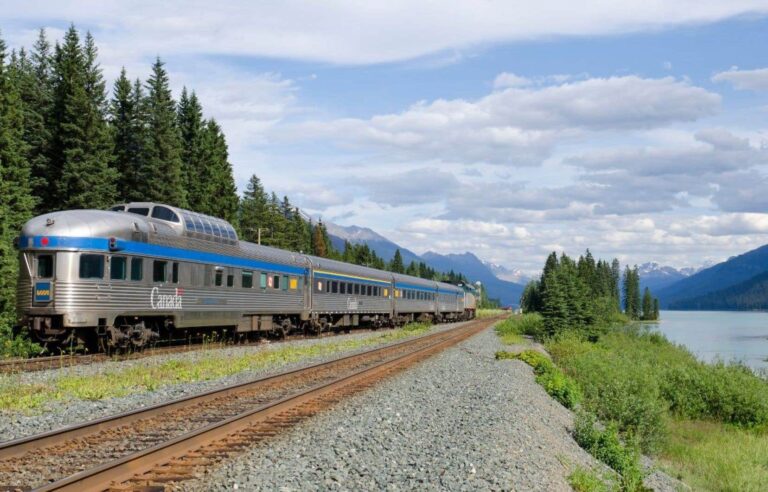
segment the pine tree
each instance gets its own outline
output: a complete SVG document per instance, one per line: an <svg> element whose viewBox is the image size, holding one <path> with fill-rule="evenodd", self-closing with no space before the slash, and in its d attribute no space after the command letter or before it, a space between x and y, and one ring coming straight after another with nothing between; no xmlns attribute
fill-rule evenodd
<svg viewBox="0 0 768 492"><path fill-rule="evenodd" d="M92 36L88 33L82 47L77 30L72 25L65 35L63 45L56 47L54 70L53 136L51 164L49 174L49 183L56 183L56 193L51 202L43 205L45 209L103 208L113 203L115 198L116 172L110 167L112 144L105 116L105 104L106 98L103 77L96 61L97 51Z"/></svg>
<svg viewBox="0 0 768 492"><path fill-rule="evenodd" d="M197 211L209 210L208 203L211 197L209 187L211 172L205 154L205 144L213 145L213 142L204 142L205 125L202 108L194 91L189 95L186 87L183 87L178 109L178 124L180 131L182 146L181 158L183 167L182 177L187 193L187 202L190 209ZM209 135L209 139L214 137Z"/></svg>
<svg viewBox="0 0 768 492"><path fill-rule="evenodd" d="M658 320L660 316L659 299L654 297L653 302L653 320Z"/></svg>
<svg viewBox="0 0 768 492"><path fill-rule="evenodd" d="M109 111L114 149L114 167L118 174L118 181L117 188L119 201L145 201L145 184L142 178L146 161L147 134L143 112L143 92L139 80L133 84L129 81L124 68L115 83Z"/></svg>
<svg viewBox="0 0 768 492"><path fill-rule="evenodd" d="M267 211L267 203L266 194L260 180L256 175L252 175L247 185L240 204L239 211L240 239L254 243L258 243L259 228L265 228L264 224Z"/></svg>
<svg viewBox="0 0 768 492"><path fill-rule="evenodd" d="M177 125L175 103L172 97L167 74L162 61L158 57L152 68L152 74L147 83L146 107L148 122L147 159L142 175L146 188L145 199L182 207L186 207L186 193L182 176L181 139Z"/></svg>
<svg viewBox="0 0 768 492"><path fill-rule="evenodd" d="M324 232L324 226L321 221L315 226L312 232L312 253L316 256L327 258L329 254L325 240L323 230Z"/></svg>
<svg viewBox="0 0 768 492"><path fill-rule="evenodd" d="M53 78L52 66L53 60L51 48L44 29L40 29L37 39L32 49L29 67L23 69L25 80L19 88L21 97L24 103L24 139L27 146L32 175L31 180L32 192L36 199L36 210L40 213L50 210L54 203L55 186L53 181L49 181L52 142Z"/></svg>
<svg viewBox="0 0 768 492"><path fill-rule="evenodd" d="M405 272L403 260L399 248L395 252L394 256L390 265L390 271L403 274Z"/></svg>
<svg viewBox="0 0 768 492"><path fill-rule="evenodd" d="M642 301L642 316L641 316L643 320L650 320L654 319L653 306L653 300L650 291L647 286L644 290Z"/></svg>
<svg viewBox="0 0 768 492"><path fill-rule="evenodd" d="M24 138L24 109L15 80L6 64L6 49L4 41L0 38L0 231L0 331L8 332L8 327L15 322L15 307L16 281L18 273L18 262L16 252L13 247L13 238L17 236L23 224L31 215L34 204L31 194L30 181L30 165L27 159L28 151Z"/></svg>
<svg viewBox="0 0 768 492"><path fill-rule="evenodd" d="M215 120L211 119L206 123L202 140L204 160L208 170L207 177L207 183L204 183L206 196L205 201L198 204L198 209L213 216L233 222L237 219L238 197L233 175L232 165L229 161L228 149L224 135ZM280 231L284 237L287 223L283 220ZM279 247L287 247L287 241L283 240ZM275 235L279 231L273 231Z"/></svg>

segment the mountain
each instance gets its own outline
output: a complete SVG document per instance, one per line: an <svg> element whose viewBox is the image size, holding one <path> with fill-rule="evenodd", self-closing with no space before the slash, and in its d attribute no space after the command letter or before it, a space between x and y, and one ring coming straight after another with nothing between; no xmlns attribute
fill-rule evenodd
<svg viewBox="0 0 768 492"><path fill-rule="evenodd" d="M747 281L756 276L768 270L768 244L749 252L733 257L726 261L705 269L656 292L663 307L669 307L687 299L692 299L727 289Z"/></svg>
<svg viewBox="0 0 768 492"><path fill-rule="evenodd" d="M640 284L641 292L647 287L654 293L670 285L691 275L693 273L686 273L694 270L692 269L679 270L669 266L662 266L655 262L649 262L643 264L638 267L640 279Z"/></svg>
<svg viewBox="0 0 768 492"><path fill-rule="evenodd" d="M691 310L768 310L768 272L763 272L743 282L724 289L700 296L675 302L670 305L670 309Z"/></svg>
<svg viewBox="0 0 768 492"><path fill-rule="evenodd" d="M367 244L380 257L389 262L394 256L396 250L400 249L403 261L406 266L413 261L419 262L423 260L417 255L411 251L396 244L371 229L357 226L341 226L326 221L325 225L333 246L337 251L343 251L345 240L353 244Z"/></svg>
<svg viewBox="0 0 768 492"><path fill-rule="evenodd" d="M483 262L497 278L511 282L524 285L528 283L533 278L516 269L511 269L499 264L483 261Z"/></svg>
<svg viewBox="0 0 768 492"><path fill-rule="evenodd" d="M472 253L442 255L434 252L427 252L422 255L423 260L431 267L438 271L445 272L451 271L460 272L473 281L480 281L488 294L489 298L498 298L503 306L518 306L524 286L519 284L499 279L494 274L491 269Z"/></svg>

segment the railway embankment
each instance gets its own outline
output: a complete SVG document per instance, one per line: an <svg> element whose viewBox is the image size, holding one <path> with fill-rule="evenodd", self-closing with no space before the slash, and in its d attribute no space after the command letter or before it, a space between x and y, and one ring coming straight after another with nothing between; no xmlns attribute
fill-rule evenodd
<svg viewBox="0 0 768 492"><path fill-rule="evenodd" d="M387 490L571 490L567 477L578 468L608 469L575 442L572 436L574 414L551 398L537 382L529 366L519 361L497 361L493 355L505 347L492 330L487 330L435 356L403 373L316 416L216 469L199 480L182 483L183 490Z"/></svg>
<svg viewBox="0 0 768 492"><path fill-rule="evenodd" d="M252 379L256 377L325 361L431 332L446 330L459 325L454 323L433 326L413 325L400 329L355 333L322 338L310 338L252 346L227 346L205 350L157 355L140 359L102 362L41 371L0 375L0 442L5 441L152 405Z"/></svg>

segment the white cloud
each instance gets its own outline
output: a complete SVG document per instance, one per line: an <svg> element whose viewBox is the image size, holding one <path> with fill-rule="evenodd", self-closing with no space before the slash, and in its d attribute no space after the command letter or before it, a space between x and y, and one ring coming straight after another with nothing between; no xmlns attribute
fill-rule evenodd
<svg viewBox="0 0 768 492"><path fill-rule="evenodd" d="M567 0L541 0L533 8L525 2L497 0L480 3L468 0L451 2L450 9L440 2L393 0L385 2L350 2L338 0L315 3L292 0L272 3L240 1L212 3L203 0L141 1L123 2L115 0L98 2L29 0L24 2L5 2L0 17L5 25L14 22L38 22L43 18L50 24L68 24L73 18L111 45L122 45L115 52L154 55L161 45L166 56L178 53L204 53L275 57L348 64L364 64L407 60L446 50L484 44L565 36L607 35L697 23L713 22L748 13L767 12L768 6L761 0L680 0L673 2L649 2L642 0L627 0L622 2L584 1L576 9Z"/></svg>
<svg viewBox="0 0 768 492"><path fill-rule="evenodd" d="M512 73L503 72L494 79L493 87L499 89L497 88L520 87L525 87L531 85L532 81L528 78L516 75Z"/></svg>
<svg viewBox="0 0 768 492"><path fill-rule="evenodd" d="M733 69L715 74L711 79L715 82L730 82L736 89L743 90L763 91L768 90L768 68L764 68L751 70L740 70L737 68L731 68Z"/></svg>
<svg viewBox="0 0 768 492"><path fill-rule="evenodd" d="M724 236L758 234L768 234L768 214L760 213L732 213L728 214L703 216L684 222L679 222L673 223L670 229L678 233L688 233L692 231L697 233L715 236Z"/></svg>
<svg viewBox="0 0 768 492"><path fill-rule="evenodd" d="M478 236L485 237L525 239L531 236L526 228L521 226L509 227L503 224L471 220L459 220L455 221L436 219L421 219L410 222L404 225L401 230L405 232L428 235L445 234L463 236L468 234L474 237Z"/></svg>
<svg viewBox="0 0 768 492"><path fill-rule="evenodd" d="M290 133L290 138L311 137L329 139L338 143L360 147L377 147L400 153L405 158L460 160L466 163L483 162L523 166L540 164L549 154L556 143L590 131L621 130L654 128L676 122L688 122L714 114L720 106L720 96L671 77L648 79L632 76L623 77L595 78L539 88L509 88L493 92L475 101L461 99L422 101L399 113L377 115L368 119L346 118L329 121L308 122L297 126Z"/></svg>

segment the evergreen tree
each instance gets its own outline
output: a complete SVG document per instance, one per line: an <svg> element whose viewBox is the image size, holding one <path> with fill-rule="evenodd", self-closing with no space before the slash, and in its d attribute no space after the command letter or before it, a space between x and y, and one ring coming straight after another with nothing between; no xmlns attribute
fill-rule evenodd
<svg viewBox="0 0 768 492"><path fill-rule="evenodd" d="M312 253L316 256L322 257L326 258L329 257L329 253L325 239L324 234L324 226L321 221L315 226L312 232Z"/></svg>
<svg viewBox="0 0 768 492"><path fill-rule="evenodd" d="M214 135L206 134L206 130L202 108L194 91L189 95L186 87L183 87L178 109L178 123L182 144L182 180L187 191L187 205L190 209L201 212L209 209L208 203L211 198L209 185L212 175L207 158L212 159L212 155L205 156L207 149L210 155L215 151L209 148L214 145Z"/></svg>
<svg viewBox="0 0 768 492"><path fill-rule="evenodd" d="M240 239L250 242L257 243L259 234L259 228L265 228L264 224L267 211L267 203L266 194L260 180L256 175L252 175L247 185L240 204L239 211Z"/></svg>
<svg viewBox="0 0 768 492"><path fill-rule="evenodd" d="M0 330L7 332L8 327L15 322L15 304L18 263L16 252L13 247L13 241L24 223L31 215L34 205L30 185L30 169L27 146L24 140L24 111L18 88L6 63L6 49L4 41L0 38L0 267Z"/></svg>
<svg viewBox="0 0 768 492"><path fill-rule="evenodd" d="M51 198L47 178L50 157L51 133L49 125L52 101L51 52L50 44L47 40L45 31L41 29L30 56L22 49L16 62L11 64L15 82L22 105L24 123L23 128L23 137L27 151L26 157L31 167L31 186L34 197ZM42 200L36 199L36 206L43 205Z"/></svg>
<svg viewBox="0 0 768 492"><path fill-rule="evenodd" d="M146 161L147 135L143 110L143 92L139 80L133 84L129 81L124 67L114 85L113 98L110 104L109 112L114 150L114 167L118 174L117 191L119 201L143 201L147 199L144 195L145 185L142 178Z"/></svg>
<svg viewBox="0 0 768 492"><path fill-rule="evenodd" d="M172 97L167 74L162 61L158 57L152 68L152 74L147 83L146 107L148 122L147 159L142 175L145 186L144 199L182 207L186 207L186 193L182 176L181 139L177 125L175 103Z"/></svg>
<svg viewBox="0 0 768 492"><path fill-rule="evenodd" d="M390 271L403 274L405 271L403 260L399 248L395 252L394 256L390 265Z"/></svg>
<svg viewBox="0 0 768 492"><path fill-rule="evenodd" d="M660 316L659 299L654 297L653 302L653 320L658 320Z"/></svg>
<svg viewBox="0 0 768 492"><path fill-rule="evenodd" d="M236 220L238 204L238 197L233 175L232 165L229 161L228 148L224 135L215 120L211 119L206 124L203 137L203 141L205 164L209 171L205 188L207 197L198 206L202 211L216 217L222 218L231 222ZM284 236L287 229L288 222L284 220L275 227L280 227L279 231ZM288 247L288 242L284 240L278 247ZM278 230L272 232L277 234Z"/></svg>
<svg viewBox="0 0 768 492"><path fill-rule="evenodd" d="M655 319L653 309L653 299L651 295L650 291L647 286L644 290L642 301L642 316L641 316L643 320L651 320Z"/></svg>
<svg viewBox="0 0 768 492"><path fill-rule="evenodd" d="M56 47L54 70L53 133L51 161L48 177L56 186L56 193L51 202L43 205L43 209L103 208L113 203L116 193L115 189L116 173L110 166L112 155L112 144L105 116L105 104L106 98L103 78L96 60L97 50L90 34L86 35L85 46L81 45L77 31L72 25L65 35L63 44Z"/></svg>
<svg viewBox="0 0 768 492"><path fill-rule="evenodd" d="M621 273L620 264L618 259L613 259L611 266L611 271L612 289L611 287L612 297L615 302L615 306L620 309L621 296L620 295L620 285Z"/></svg>

